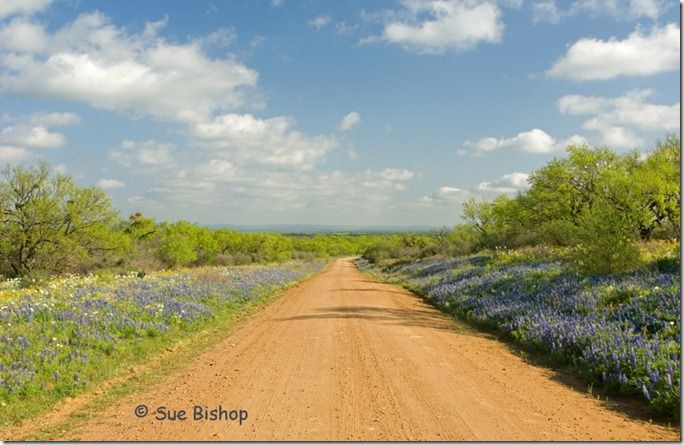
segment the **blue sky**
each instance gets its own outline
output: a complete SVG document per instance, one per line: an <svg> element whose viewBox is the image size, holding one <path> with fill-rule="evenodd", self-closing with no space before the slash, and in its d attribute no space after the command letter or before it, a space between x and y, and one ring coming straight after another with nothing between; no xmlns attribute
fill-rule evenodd
<svg viewBox="0 0 684 445"><path fill-rule="evenodd" d="M579 143L645 152L668 132L680 132L680 27L678 4L662 0L562 1L496 0L355 1L295 0L229 1L154 1L0 0L0 164L19 164L46 160L82 185L104 187L123 217L135 210L165 220L185 219L205 224L373 224L450 226L458 222L462 203L471 197L489 199L501 193L512 195L527 187L527 174L563 153L567 143Z"/></svg>

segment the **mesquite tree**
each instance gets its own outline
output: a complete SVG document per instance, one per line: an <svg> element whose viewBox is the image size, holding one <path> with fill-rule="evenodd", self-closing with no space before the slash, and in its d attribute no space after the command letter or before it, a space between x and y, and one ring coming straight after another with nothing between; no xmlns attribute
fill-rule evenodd
<svg viewBox="0 0 684 445"><path fill-rule="evenodd" d="M49 165L42 163L35 167L15 166L5 168L0 179L0 266L8 276L21 276L37 269L56 271L64 269L75 261L80 261L95 253L115 249L116 241L112 235L111 226L117 216L106 193L100 189L78 187L69 176L53 174Z"/></svg>

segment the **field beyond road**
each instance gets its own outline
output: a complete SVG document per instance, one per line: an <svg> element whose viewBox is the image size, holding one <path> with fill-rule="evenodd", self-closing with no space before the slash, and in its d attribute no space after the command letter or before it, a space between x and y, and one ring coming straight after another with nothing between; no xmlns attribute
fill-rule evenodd
<svg viewBox="0 0 684 445"><path fill-rule="evenodd" d="M628 418L624 413L607 409L603 403L562 383L555 372L532 366L510 352L506 345L447 317L408 291L375 281L360 273L349 258L337 261L319 275L290 290L224 340L200 354L187 368L144 392L126 396L60 439L101 440L679 440L679 430ZM242 425L230 420L192 420L194 406L245 410L249 416ZM170 410L188 410L189 420L156 420L154 412L160 405ZM136 406L144 404L150 413L140 419L135 414Z"/></svg>

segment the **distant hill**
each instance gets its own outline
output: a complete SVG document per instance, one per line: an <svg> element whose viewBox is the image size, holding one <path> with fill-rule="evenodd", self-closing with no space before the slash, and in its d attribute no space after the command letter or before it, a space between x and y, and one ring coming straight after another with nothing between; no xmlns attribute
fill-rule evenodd
<svg viewBox="0 0 684 445"><path fill-rule="evenodd" d="M359 234L382 233L420 233L433 232L439 230L439 227L417 225L413 226L371 225L367 226L359 225L308 225L286 224L254 225L242 225L216 224L208 226L213 229L222 228L227 228L236 230L240 232L268 232L286 234L323 234L350 233Z"/></svg>

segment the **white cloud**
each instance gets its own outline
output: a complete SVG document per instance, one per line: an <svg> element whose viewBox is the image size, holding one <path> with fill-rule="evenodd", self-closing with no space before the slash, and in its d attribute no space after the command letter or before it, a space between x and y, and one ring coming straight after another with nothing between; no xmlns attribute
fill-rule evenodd
<svg viewBox="0 0 684 445"><path fill-rule="evenodd" d="M362 185L368 188L373 188L381 190L393 189L398 190L404 190L407 188L401 183L413 178L414 174L413 172L405 169L386 169L382 171L376 172L368 170L364 173Z"/></svg>
<svg viewBox="0 0 684 445"><path fill-rule="evenodd" d="M8 24L0 28L0 49L19 52L20 53L34 53L41 50L47 46L48 38L43 27L25 18L18 17L14 19Z"/></svg>
<svg viewBox="0 0 684 445"><path fill-rule="evenodd" d="M189 128L194 144L226 159L243 164L258 164L305 170L310 170L325 157L328 152L337 146L337 141L332 137L320 135L311 137L293 129L295 122L293 118L279 117L268 119L260 119L248 114L227 114L218 116L211 121L195 123Z"/></svg>
<svg viewBox="0 0 684 445"><path fill-rule="evenodd" d="M487 192L504 193L506 194L511 193L515 193L519 191L525 190L530 187L528 181L529 175L525 173L516 172L504 175L498 180L494 182L481 182L478 186L478 190Z"/></svg>
<svg viewBox="0 0 684 445"><path fill-rule="evenodd" d="M284 4L284 0L271 0L271 5L274 7L278 7L283 5Z"/></svg>
<svg viewBox="0 0 684 445"><path fill-rule="evenodd" d="M30 124L36 125L53 126L62 126L75 125L81 123L81 120L79 116L73 113L67 112L54 112L50 113L35 113L29 116L27 120Z"/></svg>
<svg viewBox="0 0 684 445"><path fill-rule="evenodd" d="M464 191L460 189L455 187L445 186L443 186L438 189L438 192L437 192L439 196L450 196L456 194L462 193Z"/></svg>
<svg viewBox="0 0 684 445"><path fill-rule="evenodd" d="M350 33L354 31L358 28L358 25L349 25L344 21L340 21L335 24L335 28L337 32L341 34L345 34Z"/></svg>
<svg viewBox="0 0 684 445"><path fill-rule="evenodd" d="M574 144L581 144L586 143L586 139L579 135L574 135L564 140L558 141L543 130L535 128L529 131L521 132L514 136L507 138L484 137L475 143L468 141L464 145L474 147L475 151L480 153L501 150L513 150L523 152L538 154L545 154L550 153L564 149L567 145ZM460 149L457 154L465 154L465 150Z"/></svg>
<svg viewBox="0 0 684 445"><path fill-rule="evenodd" d="M386 169L381 172L377 175L384 180L393 181L405 181L413 178L414 174L412 171L404 169Z"/></svg>
<svg viewBox="0 0 684 445"><path fill-rule="evenodd" d="M264 103L256 97L245 96L256 84L258 75L231 56L212 57L205 50L206 46L227 45L234 37L234 30L225 28L185 43L170 42L158 34L168 20L147 23L143 32L134 34L112 24L105 15L96 12L78 16L74 21L53 32L36 22L24 21L45 35L43 42L19 51L15 42L23 39L0 39L0 92L79 101L98 107L136 116L148 116L160 120L186 124L191 146L209 150L214 157L224 158L238 165L256 164L305 170L313 168L338 142L332 137L323 135L309 136L295 129L293 118L280 116L269 119L254 118L251 114L235 114L235 109L260 107ZM135 146L122 146L109 155L125 166L172 166L171 147L148 140ZM59 133L50 133L39 125L29 131L23 131L22 136L33 135L34 146L56 146L64 143ZM27 142L26 137L22 140L11 129L0 142L15 145ZM11 24L0 25L0 31L12 36L20 32ZM66 115L60 117L68 122L70 117Z"/></svg>
<svg viewBox="0 0 684 445"><path fill-rule="evenodd" d="M520 133L513 137L499 139L492 137L480 139L475 145L476 150L486 152L501 149L513 149L526 152L537 153L548 153L554 150L556 141L555 139L542 130L538 129L534 129L529 131Z"/></svg>
<svg viewBox="0 0 684 445"><path fill-rule="evenodd" d="M634 20L644 18L655 20L671 7L671 3L667 0L578 0L571 2L562 2L566 9L559 8L555 0L548 0L533 3L533 23L557 23L564 18L580 14L588 14L592 16L607 15L620 20L627 19Z"/></svg>
<svg viewBox="0 0 684 445"><path fill-rule="evenodd" d="M48 8L52 2L52 0L2 0L0 3L0 19L14 15L30 15Z"/></svg>
<svg viewBox="0 0 684 445"><path fill-rule="evenodd" d="M104 14L96 12L79 15L74 21L51 33L41 24L28 21L8 23L0 28L0 34L4 37L0 42L0 92L82 101L95 107L153 117L160 120L190 122L208 119L214 112L232 110L246 105L245 90L255 86L258 74L230 57L214 58L204 52L202 42L197 40L184 44L169 42L156 33L165 22L153 22L141 34L129 33L124 29L114 26ZM24 36L29 34L44 35L28 46Z"/></svg>
<svg viewBox="0 0 684 445"><path fill-rule="evenodd" d="M198 43L203 46L212 46L225 47L230 45L237 38L237 34L234 28L228 28L224 27L212 32L207 35L197 39ZM152 35L156 34L156 28L152 33ZM165 25L165 22L160 25L160 27Z"/></svg>
<svg viewBox="0 0 684 445"><path fill-rule="evenodd" d="M615 126L609 126L605 127L595 127L595 129L601 133L601 143L614 148L633 148L642 145L645 141L634 134L634 132L623 127Z"/></svg>
<svg viewBox="0 0 684 445"><path fill-rule="evenodd" d="M468 191L452 186L442 186L430 195L425 195L419 198L417 202L420 206L427 206L431 207L436 206L453 206L459 202L462 202L470 195Z"/></svg>
<svg viewBox="0 0 684 445"><path fill-rule="evenodd" d="M361 120L359 113L353 111L344 116L344 117L338 125L338 130L343 131L349 130L360 122Z"/></svg>
<svg viewBox="0 0 684 445"><path fill-rule="evenodd" d="M162 167L169 167L175 165L175 160L171 152L175 149L175 144L164 143L153 140L140 141L124 140L118 149L114 150L109 153L109 157L126 167L140 167L147 171L151 168Z"/></svg>
<svg viewBox="0 0 684 445"><path fill-rule="evenodd" d="M0 145L0 164L5 163L11 163L28 160L34 158L35 156L34 154L24 148L11 146Z"/></svg>
<svg viewBox="0 0 684 445"><path fill-rule="evenodd" d="M611 79L621 76L646 76L668 71L677 70L679 66L680 40L680 28L675 24L670 24L664 27L654 27L648 35L638 28L626 38L620 41L615 38L607 40L602 40L591 38L583 38L574 43L568 50L546 73L550 76L578 81Z"/></svg>
<svg viewBox="0 0 684 445"><path fill-rule="evenodd" d="M125 183L121 181L113 179L101 178L96 184L96 186L103 189L112 189L121 188L125 187Z"/></svg>
<svg viewBox="0 0 684 445"><path fill-rule="evenodd" d="M501 11L495 3L489 2L480 3L467 0L431 0L425 1L405 0L401 2L405 9L397 13L390 14L381 36L374 36L364 39L361 43L369 43L380 41L401 45L406 50L418 53L441 54L451 50L464 51L473 49L479 42L496 43L501 41L504 26L501 20Z"/></svg>
<svg viewBox="0 0 684 445"><path fill-rule="evenodd" d="M63 146L66 142L66 138L60 133L56 133L50 132L45 126L11 126L3 129L0 133L0 141L4 143L41 148L54 148Z"/></svg>
<svg viewBox="0 0 684 445"><path fill-rule="evenodd" d="M572 145L584 145L589 144L589 141L584 137L580 135L575 134L570 137L557 142L556 147L560 150L564 150L567 146Z"/></svg>
<svg viewBox="0 0 684 445"><path fill-rule="evenodd" d="M13 117L6 114L2 119L12 124L0 131L0 143L18 146L42 148L54 148L64 146L67 140L62 133L52 132L46 127L51 126L64 126L80 123L80 118L76 115L72 113L36 113L32 115L21 117Z"/></svg>
<svg viewBox="0 0 684 445"><path fill-rule="evenodd" d="M327 26L330 22L332 17L328 16L318 16L308 22L309 26L313 27L317 29L320 29Z"/></svg>
<svg viewBox="0 0 684 445"><path fill-rule="evenodd" d="M558 23L563 15L562 11L556 5L555 1L551 0L552 1L547 1L537 2L532 5L533 11L533 22L536 23L544 22L553 24Z"/></svg>
<svg viewBox="0 0 684 445"><path fill-rule="evenodd" d="M200 164L196 169L198 176L204 181L229 181L235 178L237 171L234 165L230 161L219 159L212 159L206 163ZM183 173L184 176L187 173Z"/></svg>
<svg viewBox="0 0 684 445"><path fill-rule="evenodd" d="M669 5L663 1L653 0L630 0L629 12L634 17L647 17L653 19L657 19Z"/></svg>
<svg viewBox="0 0 684 445"><path fill-rule="evenodd" d="M187 207L196 207L197 211L204 211L208 208L229 212L239 215L268 213L272 219L278 214L305 221L309 218L320 218L326 211L338 216L335 222L339 223L339 215L345 215L346 220L357 219L355 223L368 223L368 219L372 214L381 217L393 206L392 197L406 189L406 184L415 176L412 171L399 168L390 168L352 173L337 170L329 172L291 171L257 171L249 167L240 167L227 160L213 159L197 166L178 171L176 175L167 175L159 185L151 190L148 195L149 201L179 203Z"/></svg>
<svg viewBox="0 0 684 445"><path fill-rule="evenodd" d="M583 123L583 128L598 132L601 137L601 143L614 147L623 148L631 148L643 144L643 139L634 134L633 130L652 131L669 131L679 129L680 121L680 102L670 105L662 105L646 102L653 93L651 89L631 90L621 97L610 98L594 96L570 95L561 97L558 102L559 111L564 114L579 115L589 115L589 119Z"/></svg>

